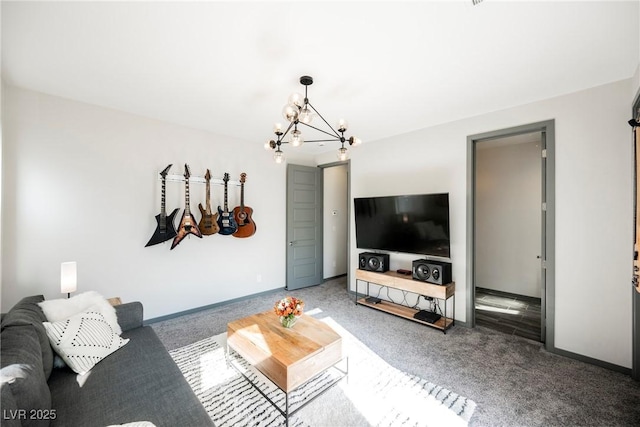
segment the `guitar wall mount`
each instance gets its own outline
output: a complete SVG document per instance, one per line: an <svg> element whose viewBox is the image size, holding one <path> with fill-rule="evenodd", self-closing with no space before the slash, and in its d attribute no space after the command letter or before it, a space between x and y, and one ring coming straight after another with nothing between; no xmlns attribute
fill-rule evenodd
<svg viewBox="0 0 640 427"><path fill-rule="evenodd" d="M183 175L172 174L168 174L166 177L166 181L177 182L184 182L185 180ZM204 176L189 176L190 183L197 183L206 184L206 180ZM224 181L222 179L212 178L210 181L211 184L224 185ZM240 187L241 184L240 181L232 181L228 181L228 185L231 185ZM158 180L162 180L162 176L158 172Z"/></svg>

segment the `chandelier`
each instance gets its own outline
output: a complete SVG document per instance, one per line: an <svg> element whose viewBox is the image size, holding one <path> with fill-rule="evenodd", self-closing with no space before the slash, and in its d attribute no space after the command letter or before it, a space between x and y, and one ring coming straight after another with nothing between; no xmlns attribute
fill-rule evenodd
<svg viewBox="0 0 640 427"><path fill-rule="evenodd" d="M282 144L289 143L296 148L304 143L310 143L315 142L322 146L326 142L331 142L338 141L341 145L338 151L338 159L344 162L348 157L348 152L345 143L355 146L361 144L361 140L353 136L346 138L344 135L348 126L346 120L340 118L335 129L324 118L313 106L309 101L307 92L308 88L313 82L313 78L309 76L302 76L299 81L305 88L304 98L300 93L294 93L289 96L288 103L283 108L282 113L284 117L289 123L284 132L281 123L274 124L274 133L277 139L266 142L264 146L266 150L275 150L273 157L277 164L285 161L284 154L281 149ZM303 126L313 129L326 135L325 139L305 140L300 129L298 129ZM328 129L322 129L311 124L312 120L316 115L322 120ZM284 139L289 135L289 140Z"/></svg>

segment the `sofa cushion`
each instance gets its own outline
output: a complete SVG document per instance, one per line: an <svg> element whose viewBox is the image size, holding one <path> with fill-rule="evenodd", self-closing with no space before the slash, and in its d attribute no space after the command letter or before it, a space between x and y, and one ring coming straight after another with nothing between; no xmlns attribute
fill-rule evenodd
<svg viewBox="0 0 640 427"><path fill-rule="evenodd" d="M123 332L143 326L143 305L139 302L131 302L118 305L114 307L116 311L118 322Z"/></svg>
<svg viewBox="0 0 640 427"><path fill-rule="evenodd" d="M88 291L67 299L62 298L44 301L38 303L46 317L45 321L56 322L67 319L76 314L90 310L102 313L107 322L111 325L115 333L119 335L122 333L114 307L103 297L98 292L92 291Z"/></svg>
<svg viewBox="0 0 640 427"><path fill-rule="evenodd" d="M44 322L45 328L53 348L73 371L84 375L103 359L126 344L129 340L123 339L113 331L112 327L100 312L89 311L77 314L65 320L52 323Z"/></svg>
<svg viewBox="0 0 640 427"><path fill-rule="evenodd" d="M42 310L38 305L45 298L41 295L22 298L2 319L1 329L14 325L33 325L38 336L40 344L43 370L46 378L48 379L53 368L53 351L51 347L44 327L43 322L47 320Z"/></svg>
<svg viewBox="0 0 640 427"><path fill-rule="evenodd" d="M57 412L57 419L52 422L52 426L103 426L127 423L139 420L146 420L159 427L192 426L212 426L213 422L175 363L151 327L147 326L133 329L123 333L121 337L130 339L129 343L103 360L91 370L81 387L74 375L70 375L70 370L54 370L49 381L52 394L52 403Z"/></svg>
<svg viewBox="0 0 640 427"><path fill-rule="evenodd" d="M3 373L9 372L7 382L17 408L25 411L20 419L22 426L49 426L49 417L39 416L41 414L50 413L51 405L51 396L42 365L42 358L39 339L38 335L33 325L12 325L4 328L0 335L0 364Z"/></svg>

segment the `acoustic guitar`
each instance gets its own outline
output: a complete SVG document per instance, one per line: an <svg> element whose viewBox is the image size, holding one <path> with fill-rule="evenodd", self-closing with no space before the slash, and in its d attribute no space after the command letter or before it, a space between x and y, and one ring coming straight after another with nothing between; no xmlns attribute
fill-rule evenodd
<svg viewBox="0 0 640 427"><path fill-rule="evenodd" d="M175 237L177 235L174 224L174 219L179 209L177 207L167 218L165 206L166 182L166 177L170 168L173 164L169 164L160 174L162 178L161 193L161 213L155 216L157 224L155 231L151 238L145 246L146 247L158 244L169 240Z"/></svg>
<svg viewBox="0 0 640 427"><path fill-rule="evenodd" d="M246 179L246 173L241 173L240 177L241 187L241 201L240 206L235 207L232 211L238 227L237 231L233 233L233 237L244 238L252 236L256 231L256 225L252 218L253 210L251 207L245 206L244 201L244 186Z"/></svg>
<svg viewBox="0 0 640 427"><path fill-rule="evenodd" d="M193 216L190 211L189 186L190 171L188 165L185 163L185 172L184 176L185 180L185 208L175 237L172 244L171 249L174 249L187 235L192 234L202 239L202 234Z"/></svg>
<svg viewBox="0 0 640 427"><path fill-rule="evenodd" d="M219 228L220 226L219 234L226 235L230 235L236 232L238 227L234 217L232 213L228 209L228 188L229 174L225 173L223 178L224 184L224 209L223 211L219 205L218 208L218 214L219 212L218 222Z"/></svg>
<svg viewBox="0 0 640 427"><path fill-rule="evenodd" d="M203 235L210 235L215 234L219 232L220 228L217 223L218 213L212 213L211 205L210 200L210 183L211 175L208 168L205 176L206 184L206 209L204 209L201 203L198 206L202 216L198 226L200 230Z"/></svg>

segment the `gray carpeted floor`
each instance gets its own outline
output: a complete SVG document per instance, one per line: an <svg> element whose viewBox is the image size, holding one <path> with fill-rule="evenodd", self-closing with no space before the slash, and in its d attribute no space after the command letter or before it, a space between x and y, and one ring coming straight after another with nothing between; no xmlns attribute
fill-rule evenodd
<svg viewBox="0 0 640 427"><path fill-rule="evenodd" d="M473 329L457 326L449 330L446 335L438 330L362 306L356 306L346 290L346 278L342 277L311 288L289 292L282 289L271 294L152 324L167 349L173 349L225 331L227 322L253 313L270 309L279 298L290 294L303 299L307 309L320 308L325 316L331 317L384 359L397 368L449 389L475 401L478 405L470 422L470 426L640 426L640 384L623 374L546 352L540 343L479 327Z"/></svg>

